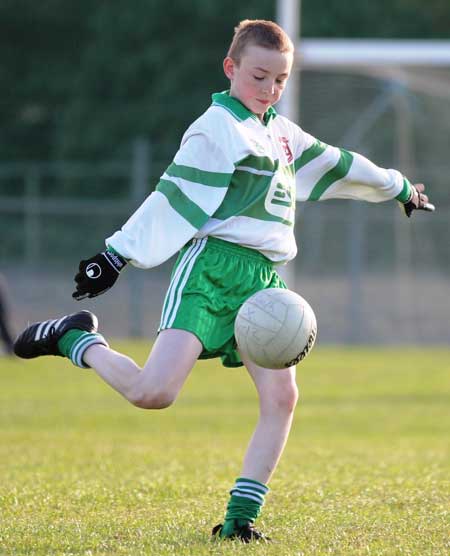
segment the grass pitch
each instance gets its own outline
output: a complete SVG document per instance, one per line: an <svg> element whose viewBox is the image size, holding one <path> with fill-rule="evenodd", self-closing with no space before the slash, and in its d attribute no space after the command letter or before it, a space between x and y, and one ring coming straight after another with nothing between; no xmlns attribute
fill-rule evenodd
<svg viewBox="0 0 450 556"><path fill-rule="evenodd" d="M161 412L148 412L131 407L91 372L79 370L58 357L29 361L0 359L0 555L76 555L91 556L264 554L280 556L357 555L444 555L450 552L449 531L449 450L450 351L441 350L318 349L297 368L301 397L287 449L273 480L259 526L277 541L271 545L210 542L210 528L222 519L228 491L238 473L245 448L257 418L256 395L244 370L224 370L217 361L198 363L176 405ZM118 343L114 346L125 351L143 363L148 350L145 343Z"/></svg>

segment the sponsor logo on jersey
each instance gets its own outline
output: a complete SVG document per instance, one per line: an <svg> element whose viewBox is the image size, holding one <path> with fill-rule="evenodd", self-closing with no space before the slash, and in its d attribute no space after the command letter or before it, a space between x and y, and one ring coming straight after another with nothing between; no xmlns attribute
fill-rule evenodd
<svg viewBox="0 0 450 556"><path fill-rule="evenodd" d="M278 217L291 223L293 223L293 217L295 202L292 186L287 176L283 174L279 174L275 173L265 199L265 210L270 214Z"/></svg>

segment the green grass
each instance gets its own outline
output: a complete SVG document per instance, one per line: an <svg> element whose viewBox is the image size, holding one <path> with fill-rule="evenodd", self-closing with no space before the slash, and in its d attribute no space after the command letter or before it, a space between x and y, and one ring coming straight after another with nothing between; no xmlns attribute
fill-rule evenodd
<svg viewBox="0 0 450 556"><path fill-rule="evenodd" d="M229 489L240 468L243 453L257 417L255 392L244 370L224 370L217 361L197 364L178 402L171 408L157 413L134 409L89 371L76 370L66 361L55 357L25 362L0 358L0 555L196 555L260 554L267 555L443 555L449 553L449 452L450 350L317 349L299 368L300 401L288 446L274 478L259 525L278 542L271 545L241 545L237 543L211 543L210 528L222 519ZM115 343L142 363L148 350L144 343Z"/></svg>

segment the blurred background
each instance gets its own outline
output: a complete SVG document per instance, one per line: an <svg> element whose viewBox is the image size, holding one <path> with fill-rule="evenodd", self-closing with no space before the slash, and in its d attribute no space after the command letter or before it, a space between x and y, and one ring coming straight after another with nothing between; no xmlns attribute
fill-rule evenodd
<svg viewBox="0 0 450 556"><path fill-rule="evenodd" d="M209 0L139 0L129 1L1 0L0 7L0 271L6 280L7 300L12 329L19 331L28 322L87 307L98 314L105 335L154 338L173 260L147 272L129 267L114 290L96 300L72 302L72 280L79 261L103 249L105 238L113 233L155 187L159 177L173 158L185 128L210 105L210 93L228 88L221 67L235 25L243 18L279 19L281 6L272 0L229 0L220 3ZM450 344L450 204L449 199L450 63L431 59L419 62L422 47L416 44L418 63L386 62L378 64L313 63L307 48L309 39L400 39L437 41L444 51L450 47L450 5L448 0L358 0L317 2L305 0L297 3L299 83L292 101L302 127L325 142L360 152L381 166L398 168L414 182L424 182L437 209L436 214L416 214L409 222L394 202L372 205L348 201L298 204L297 223L298 257L286 270L290 286L309 300L318 315L320 343Z"/></svg>

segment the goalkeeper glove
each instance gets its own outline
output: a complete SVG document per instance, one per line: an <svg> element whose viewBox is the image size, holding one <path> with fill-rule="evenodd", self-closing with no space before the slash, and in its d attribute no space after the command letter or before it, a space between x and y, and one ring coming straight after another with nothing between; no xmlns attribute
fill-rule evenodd
<svg viewBox="0 0 450 556"><path fill-rule="evenodd" d="M434 205L428 202L429 200L427 195L423 193L426 187L422 184L413 184L410 198L403 205L404 210L407 217L409 218L414 210L422 210L434 213L435 209Z"/></svg>
<svg viewBox="0 0 450 556"><path fill-rule="evenodd" d="M118 278L120 273L126 265L127 261L119 255L107 249L106 251L100 253L89 259L80 261L79 270L74 279L76 283L76 289L71 296L77 300L81 300L87 297L92 298L102 294L111 288Z"/></svg>

